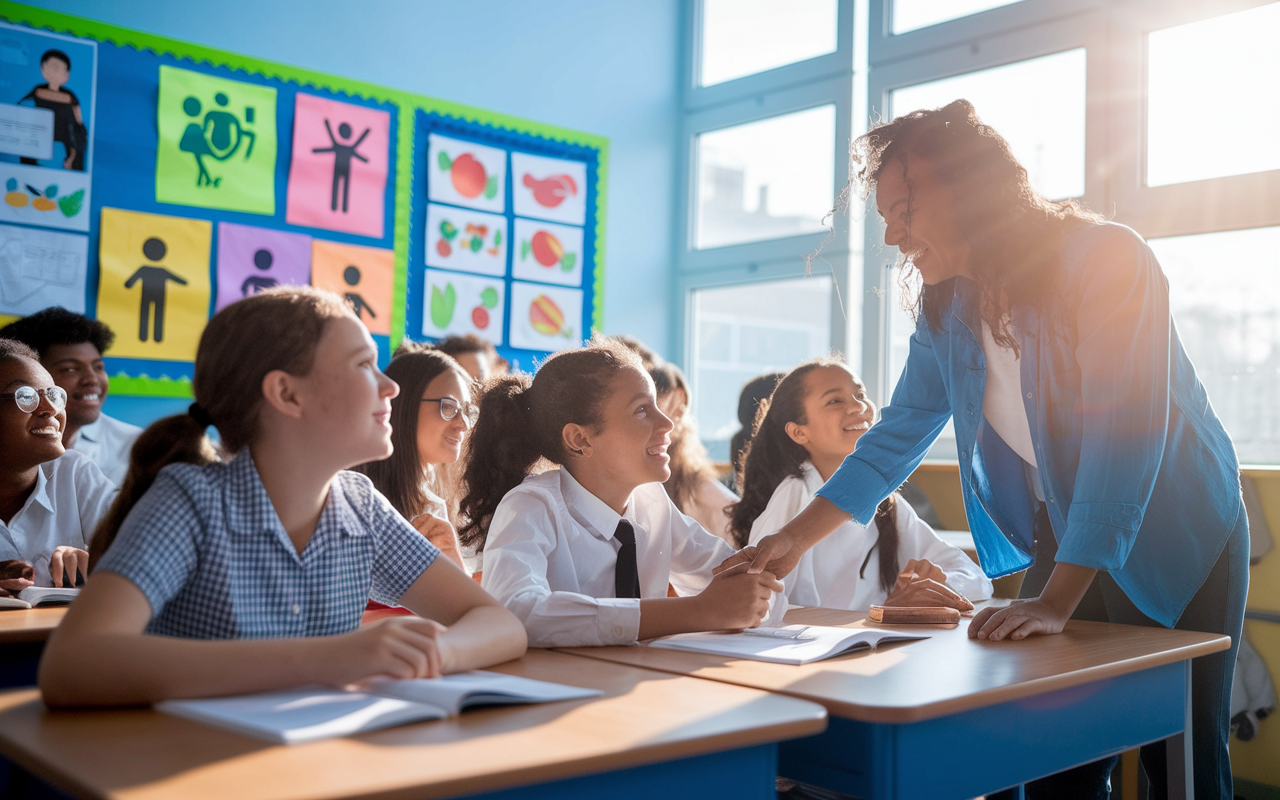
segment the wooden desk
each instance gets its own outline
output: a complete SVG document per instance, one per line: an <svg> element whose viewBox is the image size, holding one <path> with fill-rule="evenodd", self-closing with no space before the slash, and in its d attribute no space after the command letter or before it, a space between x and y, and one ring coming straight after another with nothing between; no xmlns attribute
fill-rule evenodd
<svg viewBox="0 0 1280 800"><path fill-rule="evenodd" d="M537 650L496 670L604 690L604 698L470 711L459 717L303 745L279 746L148 709L69 712L47 712L32 689L0 694L0 753L53 785L78 797L126 800L267 800L438 798L477 794L492 797L600 798L726 796L773 800L778 740L817 734L826 727L826 713L821 706L776 694L601 662L561 653Z"/></svg>
<svg viewBox="0 0 1280 800"><path fill-rule="evenodd" d="M978 642L967 639L967 620L956 628L916 627L933 638L798 667L645 647L572 649L567 652L614 662L756 688L819 702L833 715L826 733L782 746L780 774L863 798L968 798L1009 787L1143 744L1171 737L1171 785L1189 786L1189 714L1190 658L1227 649L1230 637L1170 630L1072 621L1062 634L1013 642ZM861 627L868 625L862 612L798 609L788 613L787 622Z"/></svg>

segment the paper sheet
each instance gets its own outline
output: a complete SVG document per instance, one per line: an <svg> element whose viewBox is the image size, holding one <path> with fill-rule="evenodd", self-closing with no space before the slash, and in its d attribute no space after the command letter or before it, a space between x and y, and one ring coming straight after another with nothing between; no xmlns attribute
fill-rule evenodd
<svg viewBox="0 0 1280 800"><path fill-rule="evenodd" d="M517 152L512 152L513 209L516 215L583 226L586 216L586 164L582 162L549 158Z"/></svg>
<svg viewBox="0 0 1280 800"><path fill-rule="evenodd" d="M90 226L90 201L91 179L90 173L5 163L0 163L0 184L4 189L4 202L0 204L0 222L10 222L86 232Z"/></svg>
<svg viewBox="0 0 1280 800"><path fill-rule="evenodd" d="M430 266L494 276L505 275L510 234L507 217L437 204L429 204L427 211L426 252L424 261Z"/></svg>
<svg viewBox="0 0 1280 800"><path fill-rule="evenodd" d="M581 286L583 277L583 230L577 227L517 218L515 222L514 249L512 273L513 278L577 287Z"/></svg>
<svg viewBox="0 0 1280 800"><path fill-rule="evenodd" d="M18 156L40 160L52 160L54 151L54 112L48 109L36 108L0 103L0 152Z"/></svg>
<svg viewBox="0 0 1280 800"><path fill-rule="evenodd" d="M306 235L223 222L218 224L217 273L217 292L216 311L235 301L278 285L307 285L310 281L312 238Z"/></svg>
<svg viewBox="0 0 1280 800"><path fill-rule="evenodd" d="M97 44L89 40L0 23L0 162L15 163L19 158L28 159L28 165L56 171L88 172L92 170L94 119L96 104ZM57 176L46 180L58 183Z"/></svg>
<svg viewBox="0 0 1280 800"><path fill-rule="evenodd" d="M103 208L100 225L100 272L97 317L116 333L116 341L107 354L112 356L192 362L209 313L210 289L210 257L212 224L205 221Z"/></svg>
<svg viewBox="0 0 1280 800"><path fill-rule="evenodd" d="M422 326L425 335L438 338L454 334L474 334L500 347L503 343L502 331L504 322L506 291L505 282L500 278L490 278L428 269L425 276L424 315Z"/></svg>
<svg viewBox="0 0 1280 800"><path fill-rule="evenodd" d="M505 211L506 183L506 151L469 142L445 137L432 133L429 137L428 157L426 166L428 178L428 199L433 202L440 202L468 207L501 214Z"/></svg>
<svg viewBox="0 0 1280 800"><path fill-rule="evenodd" d="M389 163L390 113L299 92L296 96L292 156L289 181L286 220L291 224L342 231L378 238L384 237L385 197Z"/></svg>
<svg viewBox="0 0 1280 800"><path fill-rule="evenodd" d="M343 297L371 333L389 335L391 323L394 273L394 251L387 249L373 248L315 239L312 248L312 285L334 292Z"/></svg>
<svg viewBox="0 0 1280 800"><path fill-rule="evenodd" d="M159 139L156 157L156 199L161 202L270 215L275 214L276 114L276 89L161 65L157 115Z"/></svg>
<svg viewBox="0 0 1280 800"><path fill-rule="evenodd" d="M579 290L514 281L511 290L511 313L509 341L511 347L541 351L553 351L578 347L589 332L583 330L583 292Z"/></svg>
<svg viewBox="0 0 1280 800"><path fill-rule="evenodd" d="M0 312L18 316L34 313L52 305L58 305L78 313L84 313L87 266L88 239L84 236L0 224Z"/></svg>

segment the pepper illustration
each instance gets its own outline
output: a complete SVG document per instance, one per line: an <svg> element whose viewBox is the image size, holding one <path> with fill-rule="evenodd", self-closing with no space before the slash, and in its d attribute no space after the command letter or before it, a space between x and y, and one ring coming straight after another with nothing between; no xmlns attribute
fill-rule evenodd
<svg viewBox="0 0 1280 800"><path fill-rule="evenodd" d="M578 190L575 182L571 176L566 174L551 175L543 179L537 179L533 175L526 173L522 180L523 185L531 189L536 203L547 208L554 208L561 204L566 197L576 196Z"/></svg>
<svg viewBox="0 0 1280 800"><path fill-rule="evenodd" d="M537 332L547 335L561 335L567 338L571 338L572 330L564 329L564 314L555 302L546 295L538 295L531 304L529 313L531 324Z"/></svg>
<svg viewBox="0 0 1280 800"><path fill-rule="evenodd" d="M489 309L494 308L497 304L499 299L498 292L492 287L486 287L481 294L481 304L472 310L472 321L476 328L482 330L487 328L490 322L490 318Z"/></svg>
<svg viewBox="0 0 1280 800"><path fill-rule="evenodd" d="M446 329L452 320L456 302L456 291L451 283L446 285L446 290L442 293L438 286L433 286L430 307L430 314L433 325L439 329Z"/></svg>
<svg viewBox="0 0 1280 800"><path fill-rule="evenodd" d="M438 153L438 163L440 171L449 171L452 184L457 192L466 198L475 198L483 194L486 199L493 199L497 193L497 175L487 175L484 166L468 152L452 160L443 150Z"/></svg>

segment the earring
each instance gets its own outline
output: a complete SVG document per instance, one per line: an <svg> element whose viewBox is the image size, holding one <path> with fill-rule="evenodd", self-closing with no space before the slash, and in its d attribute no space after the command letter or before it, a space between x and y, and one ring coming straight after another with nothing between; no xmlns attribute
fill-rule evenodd
<svg viewBox="0 0 1280 800"><path fill-rule="evenodd" d="M580 456L584 455L584 451L580 449L570 448L569 449L570 451Z"/></svg>

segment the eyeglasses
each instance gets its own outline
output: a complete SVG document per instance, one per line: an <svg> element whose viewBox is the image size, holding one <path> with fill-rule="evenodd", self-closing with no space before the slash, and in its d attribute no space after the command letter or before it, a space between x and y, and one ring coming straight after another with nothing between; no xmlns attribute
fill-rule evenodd
<svg viewBox="0 0 1280 800"><path fill-rule="evenodd" d="M443 420L451 421L461 412L469 425L474 426L478 418L479 411L478 407L468 402L463 404L451 397L443 398L423 398L420 402L432 402L439 403L440 414Z"/></svg>
<svg viewBox="0 0 1280 800"><path fill-rule="evenodd" d="M61 413L65 409L68 397L67 392L60 387L56 386L38 390L30 386L21 386L15 392L0 394L0 398L13 398L19 409L26 413L32 413L39 407L41 394L45 397L57 412Z"/></svg>

